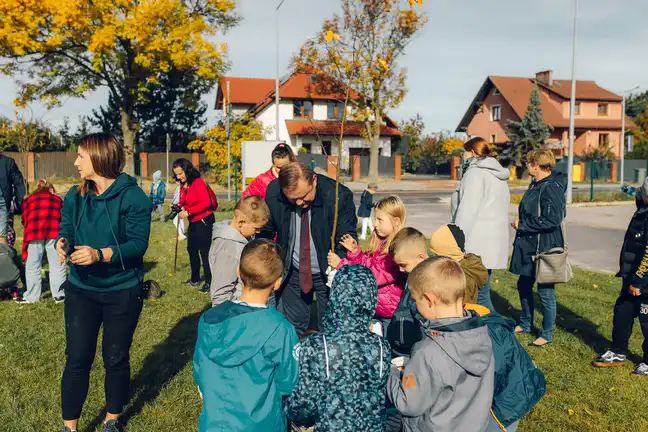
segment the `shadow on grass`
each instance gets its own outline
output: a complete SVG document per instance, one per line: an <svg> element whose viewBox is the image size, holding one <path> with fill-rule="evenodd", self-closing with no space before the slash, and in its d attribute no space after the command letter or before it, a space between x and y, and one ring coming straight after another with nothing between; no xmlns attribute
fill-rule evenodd
<svg viewBox="0 0 648 432"><path fill-rule="evenodd" d="M556 326L569 333L577 337L585 344L593 349L597 354L602 353L609 349L611 342L598 331L599 326L588 319L582 317L569 308L557 302L557 311ZM500 295L495 291L491 291L491 298L497 312L501 314L512 318L519 323L520 313L520 309L516 308L505 298ZM634 354L628 353L627 359L636 363L640 363L643 359L639 356ZM540 305L539 299L535 296L536 311Z"/></svg>
<svg viewBox="0 0 648 432"><path fill-rule="evenodd" d="M147 273L153 269L158 265L158 263L154 261L147 261L143 263L143 267L146 273Z"/></svg>
<svg viewBox="0 0 648 432"><path fill-rule="evenodd" d="M153 351L147 355L140 371L133 379L131 383L131 394L135 397L129 404L121 417L121 423L126 424L130 418L140 414L146 404L156 399L162 390L192 359L197 333L197 329L200 317L207 308L201 311L184 317L178 321L165 340L154 347ZM94 432L103 422L105 413L101 412L88 426L85 432Z"/></svg>

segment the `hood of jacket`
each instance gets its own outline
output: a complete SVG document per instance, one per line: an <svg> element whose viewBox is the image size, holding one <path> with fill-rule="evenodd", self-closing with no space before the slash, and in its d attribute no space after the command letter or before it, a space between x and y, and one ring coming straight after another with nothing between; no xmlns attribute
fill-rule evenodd
<svg viewBox="0 0 648 432"><path fill-rule="evenodd" d="M101 195L97 195L92 191L87 194L85 198L87 200L108 201L120 195L125 189L133 187L139 188L136 179L125 173L121 173L115 180Z"/></svg>
<svg viewBox="0 0 648 432"><path fill-rule="evenodd" d="M500 164L498 160L492 157L484 157L480 158L474 157L468 161L466 171L472 169L480 169L485 171L496 177L498 179L503 181L507 181L510 177L510 173L509 169L505 168Z"/></svg>
<svg viewBox="0 0 648 432"><path fill-rule="evenodd" d="M486 326L475 311L464 311L464 318L449 318L434 320L425 320L421 322L425 336L431 339L460 367L471 375L480 377L484 375L490 366L492 351L490 340Z"/></svg>
<svg viewBox="0 0 648 432"><path fill-rule="evenodd" d="M325 334L333 334L339 331L345 332L354 331L366 332L370 322L376 310L378 300L376 279L372 273L367 267L360 265L345 265L338 270L333 280L329 299L323 321L323 330Z"/></svg>
<svg viewBox="0 0 648 432"><path fill-rule="evenodd" d="M219 307L215 307L204 313L201 319L203 327L203 331L199 333L201 340L197 342L205 351L208 358L217 364L224 367L237 367L247 362L259 352L281 324L281 317L276 310L269 308L260 308L249 306L243 303L228 302Z"/></svg>
<svg viewBox="0 0 648 432"><path fill-rule="evenodd" d="M221 239L225 240L232 241L246 245L250 241L246 238L235 229L231 225L232 221L223 221L213 225L212 234L212 240Z"/></svg>
<svg viewBox="0 0 648 432"><path fill-rule="evenodd" d="M161 177L162 173L160 170L158 170L153 173L152 178L154 183L158 183L161 181Z"/></svg>

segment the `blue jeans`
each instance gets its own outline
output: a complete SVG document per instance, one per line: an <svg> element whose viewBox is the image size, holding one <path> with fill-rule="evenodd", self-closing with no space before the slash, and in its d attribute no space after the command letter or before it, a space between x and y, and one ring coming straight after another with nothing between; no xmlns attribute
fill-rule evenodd
<svg viewBox="0 0 648 432"><path fill-rule="evenodd" d="M0 237L7 237L7 226L9 217L9 213L7 208L6 202L0 191Z"/></svg>
<svg viewBox="0 0 648 432"><path fill-rule="evenodd" d="M32 302L38 302L40 298L41 294L42 279L41 274L43 255L46 254L50 270L50 285L52 297L64 297L64 290L61 288L66 279L66 269L65 264L60 266L58 256L55 249L56 239L48 240L37 240L29 242L28 247L28 254L25 267L27 289L23 296L25 300Z"/></svg>
<svg viewBox="0 0 648 432"><path fill-rule="evenodd" d="M490 288L491 279L492 275L492 270L488 270L488 280L486 284L478 289L478 293L477 302L478 304L487 308L492 311L495 311L495 309L491 299Z"/></svg>
<svg viewBox="0 0 648 432"><path fill-rule="evenodd" d="M489 418L489 423L486 432L502 432L502 429L494 419L492 415ZM519 424L519 420L510 425L506 429L507 432L516 432Z"/></svg>
<svg viewBox="0 0 648 432"><path fill-rule="evenodd" d="M538 284L538 295L540 299L541 309L543 314L542 329L539 336L550 342L554 331L556 316L556 309L555 284ZM520 276L517 287L519 292L521 307L520 325L525 332L531 332L533 327L534 305L533 287L535 283L535 278L523 276Z"/></svg>

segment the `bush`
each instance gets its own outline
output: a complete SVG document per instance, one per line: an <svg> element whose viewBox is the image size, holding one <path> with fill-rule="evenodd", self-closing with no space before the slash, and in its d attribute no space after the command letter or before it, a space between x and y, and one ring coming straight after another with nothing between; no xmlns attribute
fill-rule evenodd
<svg viewBox="0 0 648 432"><path fill-rule="evenodd" d="M218 207L216 211L219 212L231 212L233 211L235 206L236 206L236 202L233 200L219 200L218 203Z"/></svg>

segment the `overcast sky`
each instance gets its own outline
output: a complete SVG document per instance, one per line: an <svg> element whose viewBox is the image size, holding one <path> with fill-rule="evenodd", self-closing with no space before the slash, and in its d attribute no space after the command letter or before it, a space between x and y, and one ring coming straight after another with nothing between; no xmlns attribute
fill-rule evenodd
<svg viewBox="0 0 648 432"><path fill-rule="evenodd" d="M539 70L552 69L556 79L570 79L573 23L573 0L424 0L423 8L429 15L429 23L416 37L401 61L408 71L407 87L410 91L401 106L389 114L399 121L421 112L429 132L445 129L454 130L487 75L532 76ZM648 91L648 0L580 0L577 64L577 79L594 80L603 87L615 92L620 92L638 85ZM222 38L230 47L229 58L233 66L228 75L273 78L276 70L275 8L280 0L237 0L238 12L243 18L242 23ZM339 10L339 0L286 0L280 10L280 69L285 74L291 58L305 39L316 33L322 22ZM46 121L58 126L67 115L75 126L79 115L86 114L107 100L107 93L100 91L79 100L69 100L61 107L48 112L42 107L34 105L34 111ZM0 97L0 114L11 115L14 87L10 78L0 76L0 88L5 89ZM209 121L214 123L213 94L209 98Z"/></svg>

